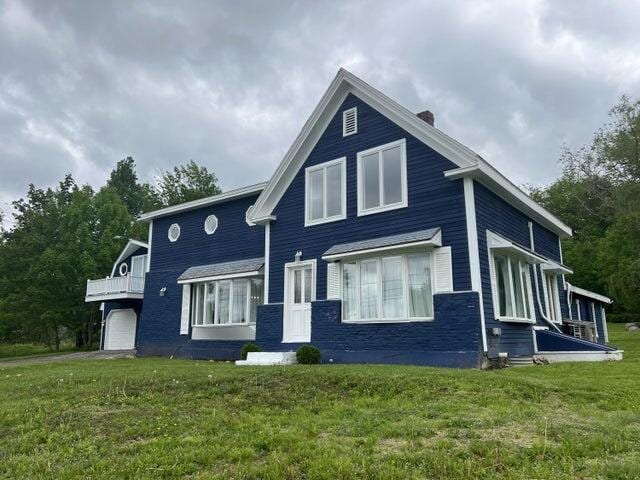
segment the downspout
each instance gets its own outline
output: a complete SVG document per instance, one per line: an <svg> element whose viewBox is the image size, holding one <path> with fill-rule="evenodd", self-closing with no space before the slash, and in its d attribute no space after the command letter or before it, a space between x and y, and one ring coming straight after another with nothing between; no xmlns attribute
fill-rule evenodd
<svg viewBox="0 0 640 480"><path fill-rule="evenodd" d="M536 291L536 299L540 315L546 323L554 329L557 333L562 333L559 327L553 322L547 318L545 311L542 307L542 304L540 300L540 292L537 269L535 264L533 265L534 275L534 280ZM533 226L532 222L528 222L529 231L530 237L530 246L531 250L535 252L535 248L533 230ZM541 273L542 276L542 270Z"/></svg>

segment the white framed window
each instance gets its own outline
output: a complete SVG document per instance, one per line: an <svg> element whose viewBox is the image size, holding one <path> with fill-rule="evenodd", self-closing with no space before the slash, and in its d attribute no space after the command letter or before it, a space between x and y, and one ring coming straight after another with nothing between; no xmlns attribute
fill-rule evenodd
<svg viewBox="0 0 640 480"><path fill-rule="evenodd" d="M342 305L344 322L393 322L424 321L433 319L433 285L434 281L433 256L430 252L416 252L390 256L342 261Z"/></svg>
<svg viewBox="0 0 640 480"><path fill-rule="evenodd" d="M557 323L561 323L561 316L558 285L557 274L550 272L545 272L543 276L544 278L544 292L546 304L546 313L549 320Z"/></svg>
<svg viewBox="0 0 640 480"><path fill-rule="evenodd" d="M357 111L357 107L353 107L353 108L343 111L343 137L345 137L357 133L358 129Z"/></svg>
<svg viewBox="0 0 640 480"><path fill-rule="evenodd" d="M128 267L127 263L123 262L119 267L119 272L121 276L126 276L128 272Z"/></svg>
<svg viewBox="0 0 640 480"><path fill-rule="evenodd" d="M494 298L494 310L497 320L504 321L534 323L532 300L532 293L529 264L522 257L513 254L492 252L490 267L492 271Z"/></svg>
<svg viewBox="0 0 640 480"><path fill-rule="evenodd" d="M306 168L305 173L305 226L319 224L339 220L346 218L346 156L342 158Z"/></svg>
<svg viewBox="0 0 640 480"><path fill-rule="evenodd" d="M402 139L397 141L357 153L358 212L359 216L400 208L407 207L406 140Z"/></svg>
<svg viewBox="0 0 640 480"><path fill-rule="evenodd" d="M217 217L214 215L209 215L205 220L204 224L204 228L205 232L209 235L213 234L217 230L219 222L218 221Z"/></svg>
<svg viewBox="0 0 640 480"><path fill-rule="evenodd" d="M170 242L175 242L179 239L181 231L179 224L175 223L169 227L168 232L168 238Z"/></svg>
<svg viewBox="0 0 640 480"><path fill-rule="evenodd" d="M191 325L196 326L223 326L244 325L256 323L257 306L263 304L263 279L258 277L248 278L231 279L192 284L191 289Z"/></svg>

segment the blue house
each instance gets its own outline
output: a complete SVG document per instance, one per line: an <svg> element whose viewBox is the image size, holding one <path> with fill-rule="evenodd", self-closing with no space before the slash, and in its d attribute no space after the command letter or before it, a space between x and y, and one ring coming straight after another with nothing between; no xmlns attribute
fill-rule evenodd
<svg viewBox="0 0 640 480"><path fill-rule="evenodd" d="M137 354L214 359L238 359L243 344L255 341L272 358L283 358L303 344L313 344L322 351L324 362L363 363L403 363L465 367L486 367L495 362L517 364L533 362L537 358L550 361L622 359L622 352L608 346L604 306L611 300L571 285L565 277L573 272L563 263L560 239L571 236L571 229L535 202L476 153L435 128L431 112L412 113L349 72L340 70L269 181L141 215L140 220L149 224L149 245L131 241L115 264L111 278L88 282L87 301L103 302L103 348L136 348ZM144 255L143 294L140 284L140 256ZM131 279L122 291L123 276Z"/></svg>

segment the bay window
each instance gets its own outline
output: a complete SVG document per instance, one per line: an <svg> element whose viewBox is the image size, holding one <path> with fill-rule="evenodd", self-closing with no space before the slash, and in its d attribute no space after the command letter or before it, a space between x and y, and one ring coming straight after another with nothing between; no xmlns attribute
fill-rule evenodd
<svg viewBox="0 0 640 480"><path fill-rule="evenodd" d="M501 253L493 253L493 266L495 277L496 300L497 302L497 317L504 320L509 320L532 321L531 296L531 282L529 272L529 266L526 261L518 256Z"/></svg>
<svg viewBox="0 0 640 480"><path fill-rule="evenodd" d="M345 158L335 160L306 168L305 193L305 226L337 220L346 218L346 165Z"/></svg>
<svg viewBox="0 0 640 480"><path fill-rule="evenodd" d="M343 320L369 322L424 320L433 318L432 277L432 257L430 251L348 261L342 262L342 294Z"/></svg>
<svg viewBox="0 0 640 480"><path fill-rule="evenodd" d="M240 278L199 283L195 283L192 287L191 306L191 325L198 326L245 325L256 321L257 306L263 303L263 282L262 278Z"/></svg>

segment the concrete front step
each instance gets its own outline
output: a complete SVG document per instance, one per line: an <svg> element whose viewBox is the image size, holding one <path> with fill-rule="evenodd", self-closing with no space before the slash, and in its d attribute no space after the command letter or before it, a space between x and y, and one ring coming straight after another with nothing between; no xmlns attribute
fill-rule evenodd
<svg viewBox="0 0 640 480"><path fill-rule="evenodd" d="M513 367L521 366L525 366L534 365L534 360L533 356L517 356L515 357L509 357L508 361L510 366L515 366Z"/></svg>
<svg viewBox="0 0 640 480"><path fill-rule="evenodd" d="M258 365L262 366L273 365L288 365L297 363L296 354L295 352L249 352L246 360L241 360L235 361L236 365Z"/></svg>

